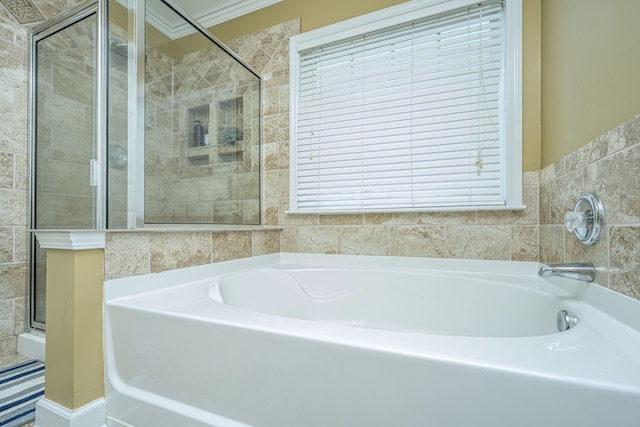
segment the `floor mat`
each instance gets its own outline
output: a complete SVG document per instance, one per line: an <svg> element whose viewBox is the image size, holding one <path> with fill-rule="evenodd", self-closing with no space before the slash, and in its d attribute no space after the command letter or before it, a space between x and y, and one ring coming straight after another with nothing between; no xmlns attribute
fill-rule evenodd
<svg viewBox="0 0 640 427"><path fill-rule="evenodd" d="M41 362L36 360L32 360L6 368L0 369L0 426L5 427L17 427L32 421L35 419L35 406L38 400L44 396L44 379L45 365Z"/></svg>

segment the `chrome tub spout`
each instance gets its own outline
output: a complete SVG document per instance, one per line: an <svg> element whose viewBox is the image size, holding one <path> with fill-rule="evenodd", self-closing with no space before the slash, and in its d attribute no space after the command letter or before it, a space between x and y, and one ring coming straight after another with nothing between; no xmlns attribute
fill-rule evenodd
<svg viewBox="0 0 640 427"><path fill-rule="evenodd" d="M552 264L544 265L539 269L538 274L542 277L548 278L554 276L573 279L582 281L591 282L595 279L596 273L596 269L592 263L567 263L565 264Z"/></svg>

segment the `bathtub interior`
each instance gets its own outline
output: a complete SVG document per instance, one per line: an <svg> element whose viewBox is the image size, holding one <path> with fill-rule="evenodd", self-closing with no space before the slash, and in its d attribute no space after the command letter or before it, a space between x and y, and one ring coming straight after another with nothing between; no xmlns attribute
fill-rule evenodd
<svg viewBox="0 0 640 427"><path fill-rule="evenodd" d="M385 265L381 258L319 257L280 254L275 256L107 282L105 302L105 369L109 426L136 425L218 427L346 426L485 425L577 425L593 427L601 425L635 426L640 412L640 329L638 304L600 287L563 280L543 280L536 277L537 264L463 263L417 260ZM415 318L434 312L434 319L453 312L442 304L423 305L429 299L459 301L468 293L468 305L483 305L478 286L489 292L487 299L495 306L500 297L517 315L531 299L534 322L537 304L546 309L559 304L580 314L580 324L567 332L552 332L543 324L537 335L523 333L525 326L490 336L491 323L483 319L476 335L463 328L459 335L425 330ZM392 287L405 287L400 298L385 289L383 271L393 267L407 274ZM452 286L451 292L415 293L426 278ZM277 298L292 298L296 304L312 306L292 313L289 304L278 307ZM483 310L452 314L468 324L471 316L486 314ZM361 283L335 277L350 271L359 276ZM464 284L445 281L456 276L470 280ZM283 285L283 273L293 278ZM369 324L353 328L355 321ZM517 296L503 291L512 287ZM402 305L396 314L391 306Z"/></svg>
<svg viewBox="0 0 640 427"><path fill-rule="evenodd" d="M335 323L347 326L418 333L463 336L531 336L558 333L555 321L556 312L566 306L561 296L503 279L494 278L490 280L449 274L362 269L295 268L281 266L277 268L261 268L225 275L215 280L208 291L211 300L250 311L311 321Z"/></svg>

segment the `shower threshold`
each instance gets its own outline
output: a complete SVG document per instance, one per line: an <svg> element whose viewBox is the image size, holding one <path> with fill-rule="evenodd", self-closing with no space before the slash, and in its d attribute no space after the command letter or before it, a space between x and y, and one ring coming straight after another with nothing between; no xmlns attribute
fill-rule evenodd
<svg viewBox="0 0 640 427"><path fill-rule="evenodd" d="M46 336L44 332L36 330L32 330L18 336L17 348L18 354L25 356L31 359L35 359L45 363L45 338Z"/></svg>

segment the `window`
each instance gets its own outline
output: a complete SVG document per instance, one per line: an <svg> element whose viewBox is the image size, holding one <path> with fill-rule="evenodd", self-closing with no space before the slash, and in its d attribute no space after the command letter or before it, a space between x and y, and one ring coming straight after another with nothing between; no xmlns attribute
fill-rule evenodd
<svg viewBox="0 0 640 427"><path fill-rule="evenodd" d="M521 79L520 74L521 0L471 2L467 0L427 1L414 0L394 7L293 37L291 41L291 213L321 213L511 209L521 209Z"/></svg>

